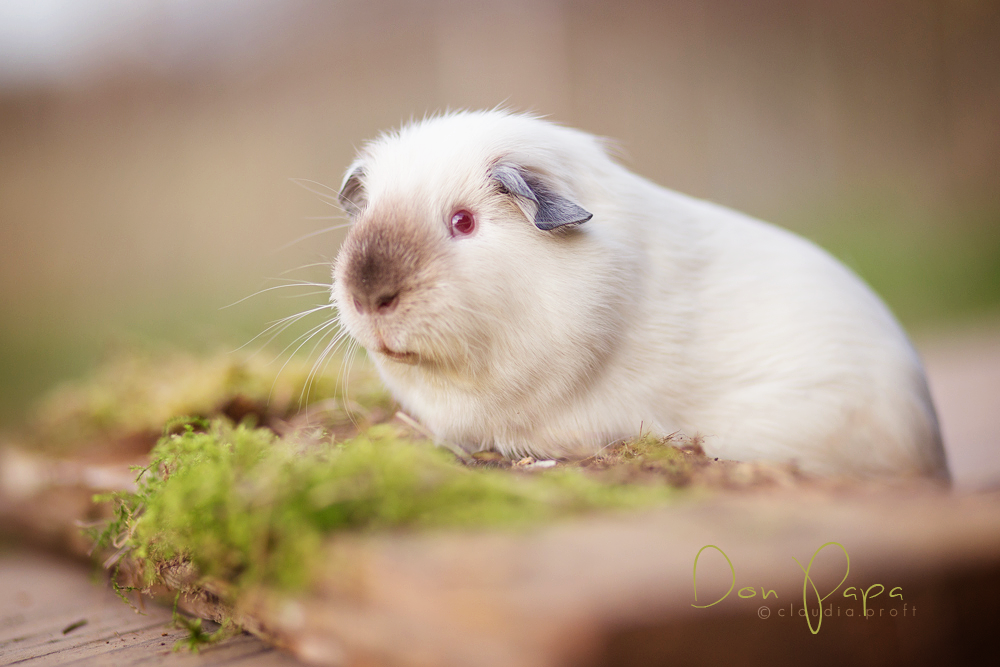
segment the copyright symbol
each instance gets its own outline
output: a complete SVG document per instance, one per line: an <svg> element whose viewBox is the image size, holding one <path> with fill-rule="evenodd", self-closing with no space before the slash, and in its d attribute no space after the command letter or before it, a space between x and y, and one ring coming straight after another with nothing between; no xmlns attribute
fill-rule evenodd
<svg viewBox="0 0 1000 667"><path fill-rule="evenodd" d="M761 619L767 619L770 615L770 611L769 607L765 606L761 606L757 611L758 617Z"/></svg>

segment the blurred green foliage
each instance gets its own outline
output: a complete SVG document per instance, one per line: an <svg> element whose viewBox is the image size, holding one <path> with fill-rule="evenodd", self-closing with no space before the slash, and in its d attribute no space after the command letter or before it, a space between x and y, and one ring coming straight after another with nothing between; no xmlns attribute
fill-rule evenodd
<svg viewBox="0 0 1000 667"><path fill-rule="evenodd" d="M88 376L102 364L133 354L157 359L182 349L194 354L212 356L241 349L234 359L252 358L262 376L274 381L298 343L286 349L298 337L330 316L330 312L315 313L287 329L267 345L270 334L254 339L272 323L297 312L286 303L257 299L226 310L219 308L232 298L204 289L200 292L165 295L139 294L117 298L114 312L92 309L82 313L73 310L57 300L35 305L29 310L2 313L4 326L0 327L0 426L19 426L35 417L33 407L40 397L59 385ZM298 367L316 357L316 353L309 354L315 339L301 349L294 366ZM323 303L321 296L298 304L302 310ZM329 366L326 373L336 375L341 369Z"/></svg>
<svg viewBox="0 0 1000 667"><path fill-rule="evenodd" d="M995 315L1000 308L1000 206L987 206L963 212L937 213L927 210L908 210L905 204L872 197L813 214L809 223L801 232L832 253L868 282L890 307L907 330L914 334L928 329L945 330L958 328L977 319Z"/></svg>

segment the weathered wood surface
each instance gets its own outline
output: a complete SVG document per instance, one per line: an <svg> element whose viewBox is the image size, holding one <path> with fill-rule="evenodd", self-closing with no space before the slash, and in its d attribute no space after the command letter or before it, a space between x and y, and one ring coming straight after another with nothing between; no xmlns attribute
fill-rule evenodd
<svg viewBox="0 0 1000 667"><path fill-rule="evenodd" d="M724 493L653 511L580 520L523 532L407 533L340 537L327 544L326 572L311 593L290 598L265 593L241 599L236 610L193 595L183 599L185 606L210 618L229 613L264 638L308 662L323 664L489 667L495 666L713 664L729 659L744 664L976 664L988 649L1000 614L1000 498L994 494L963 495L928 486L865 487L816 485L752 493ZM35 644L7 643L3 648L36 660L46 658L45 642L104 636L112 628L149 654L136 660L172 660L156 640L157 625L137 617L108 591L108 609L62 640L57 634L82 615L68 611L40 621L39 631L19 630L3 637L34 637ZM693 570L695 554L709 543L724 550L735 571L734 589L724 601L708 609L694 609ZM0 502L0 523L24 531L44 520L44 542L76 549L80 543L58 536L76 530L38 502ZM850 566L837 546L822 550L810 574L821 596L834 589L844 574L848 579L825 604L832 614L814 635L802 616L804 575L795 560L805 566L821 544L841 543L850 555ZM733 578L723 556L709 548L698 565L699 602L721 598ZM231 651L233 660L262 646L243 636L210 650ZM865 620L860 592L878 583L885 589L866 603L874 616ZM87 475L64 478L83 491ZM47 595L58 601L63 590L56 586ZM842 597L854 585L856 599ZM888 597L897 586L900 598Z"/></svg>
<svg viewBox="0 0 1000 667"><path fill-rule="evenodd" d="M203 649L199 654L171 651L175 641L186 633L171 625L171 610L154 604L147 604L143 615L137 614L104 585L93 581L93 569L81 563L8 544L0 547L0 665L25 665L36 667L59 665L161 665L173 667L191 667L237 663L242 667L292 667L301 664L293 658L248 635L234 637L221 644Z"/></svg>
<svg viewBox="0 0 1000 667"><path fill-rule="evenodd" d="M730 659L742 664L950 664L973 664L989 648L1000 612L1000 503L995 496L958 497L932 490L899 490L834 496L798 492L752 497L728 497L630 517L584 521L518 535L398 535L341 540L330 545L328 576L311 596L290 601L267 600L252 612L273 634L302 658L323 662L342 655L352 664L489 666L711 664ZM805 566L819 547L832 540L844 545L851 557L847 580L826 603L832 613L814 635L801 615L804 577L794 558ZM735 566L736 584L726 601L708 609L693 609L693 562L700 548L711 543L722 548ZM722 596L732 580L726 561L710 550L699 564L698 586L705 604ZM847 569L841 550L830 546L818 556L810 574L823 596L834 588ZM862 618L862 601L842 596L848 586L864 589L882 583L885 592L867 602L873 617ZM758 590L752 599L739 599L737 590L750 585ZM760 588L773 589L776 596L762 602Z"/></svg>
<svg viewBox="0 0 1000 667"><path fill-rule="evenodd" d="M327 571L312 592L289 599L262 592L229 608L207 595L183 595L182 606L207 618L234 617L251 631L307 661L323 664L501 666L657 664L716 664L721 658L761 664L838 660L859 664L940 664L954 658L973 662L1000 616L993 600L1000 599L1000 500L993 494L961 495L925 485L885 487L816 483L764 491L717 494L655 511L580 520L519 533L501 532L341 536L327 544ZM93 517L89 499L95 488L125 479L112 468L46 462L5 458L6 485L0 485L0 526L46 545L81 554L85 545L72 519ZM735 573L734 589L724 601L708 609L694 609L693 566L697 551L712 543L726 552ZM801 616L804 577L796 561L805 565L823 543L841 543L850 555L850 566L834 546L821 553L811 574L823 596L847 573L848 580L826 604L835 613L815 635ZM154 631L107 591L108 624L119 623L118 634L139 631L134 641L158 657ZM699 584L703 602L721 597L733 577L723 557L710 549L700 564ZM41 630L14 633L48 642L80 616L69 612L39 621ZM877 583L886 589L868 603L879 615L863 620L861 600L842 597L844 588L867 589ZM33 660L56 654L22 640L3 646ZM95 622L66 634L65 642L107 630L95 611ZM766 602L738 597L748 587L775 591ZM212 650L237 650L249 640L245 636ZM41 596L58 604L59 587ZM887 597L898 586L902 598Z"/></svg>

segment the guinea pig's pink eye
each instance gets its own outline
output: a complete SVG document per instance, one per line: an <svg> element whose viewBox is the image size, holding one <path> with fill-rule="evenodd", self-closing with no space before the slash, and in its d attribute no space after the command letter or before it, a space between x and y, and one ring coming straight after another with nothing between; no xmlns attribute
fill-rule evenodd
<svg viewBox="0 0 1000 667"><path fill-rule="evenodd" d="M472 213L466 210L459 210L452 214L451 222L452 236L460 235L465 236L472 234L475 230L476 226L475 218Z"/></svg>

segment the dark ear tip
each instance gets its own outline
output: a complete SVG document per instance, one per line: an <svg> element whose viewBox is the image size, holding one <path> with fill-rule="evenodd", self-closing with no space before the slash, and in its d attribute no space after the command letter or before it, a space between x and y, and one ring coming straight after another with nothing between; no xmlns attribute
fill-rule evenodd
<svg viewBox="0 0 1000 667"><path fill-rule="evenodd" d="M545 207L544 215L536 216L534 223L538 229L547 231L561 227L574 227L587 222L593 218L593 214L579 206L567 200L550 201L547 206L538 208L541 214Z"/></svg>
<svg viewBox="0 0 1000 667"><path fill-rule="evenodd" d="M530 200L536 204L537 208L533 222L537 228L546 231L565 226L573 226L585 223L593 217L590 213L569 199L557 193L551 185L547 184L542 176L523 168L501 163L492 168L491 176L498 184L502 191Z"/></svg>
<svg viewBox="0 0 1000 667"><path fill-rule="evenodd" d="M544 232L549 232L555 229L578 227L589 220L594 217L594 213L589 213L577 220L559 221L554 221L548 220L540 221L536 220L534 225Z"/></svg>

